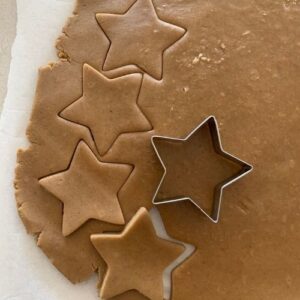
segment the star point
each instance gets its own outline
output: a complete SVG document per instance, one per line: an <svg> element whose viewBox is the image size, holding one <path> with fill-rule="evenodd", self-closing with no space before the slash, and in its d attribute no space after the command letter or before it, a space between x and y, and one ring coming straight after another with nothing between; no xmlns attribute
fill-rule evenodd
<svg viewBox="0 0 300 300"><path fill-rule="evenodd" d="M100 13L96 15L97 21L111 43L103 66L103 70L110 70L129 65L134 65L138 67L143 71L159 81L162 77L163 69L163 55L166 50L185 35L186 30L181 27L171 24L159 19L154 6L151 0L138 0L123 14L106 14Z"/></svg>

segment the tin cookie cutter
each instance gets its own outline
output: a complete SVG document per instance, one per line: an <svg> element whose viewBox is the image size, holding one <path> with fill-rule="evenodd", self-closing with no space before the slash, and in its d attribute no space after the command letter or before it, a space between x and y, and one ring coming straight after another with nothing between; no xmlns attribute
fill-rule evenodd
<svg viewBox="0 0 300 300"><path fill-rule="evenodd" d="M184 138L176 138L156 135L151 137L151 142L157 156L164 170L162 177L158 186L152 199L152 203L155 205L170 203L189 200L203 213L214 223L218 223L219 220L223 191L226 187L237 181L243 177L248 174L253 170L253 166L248 163L225 151L222 146L221 141L218 125L217 121L215 116L210 116L201 123L189 134ZM180 197L172 199L163 200L158 202L157 197L159 191L167 173L167 169L163 161L155 144L155 140L159 139L174 142L185 142L195 133L202 127L207 124L208 125L212 139L213 146L216 153L231 161L241 165L241 169L239 173L231 177L226 180L215 186L214 192L214 196L211 213L209 214L190 197Z"/></svg>

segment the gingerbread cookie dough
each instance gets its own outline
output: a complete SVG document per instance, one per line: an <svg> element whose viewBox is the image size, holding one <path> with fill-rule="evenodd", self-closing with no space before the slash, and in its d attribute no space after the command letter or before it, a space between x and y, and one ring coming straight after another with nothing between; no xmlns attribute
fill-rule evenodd
<svg viewBox="0 0 300 300"><path fill-rule="evenodd" d="M84 142L80 142L76 148L74 155L67 170L40 179L39 183L49 192L64 203L62 231L64 236L68 236L90 219L96 219L105 222L122 225L125 223L121 209L118 202L117 193L128 177L132 170L131 166L127 165L103 163L96 158L92 151Z"/></svg>
<svg viewBox="0 0 300 300"><path fill-rule="evenodd" d="M105 262L90 240L91 235L106 232L120 232L123 227L109 223L106 217L95 215L84 206L80 212L84 217L63 232L66 217L63 203L68 195L51 190L59 182L52 182L50 188L44 188L43 181L67 170L81 140L89 152L89 159L96 161L87 183L96 182L99 175L97 164L105 163L122 167L122 181L109 180L105 188L98 191L99 197L108 190L115 198L113 211L105 212L106 216L116 216L116 211L122 212L124 222L128 223L141 207L151 208L153 196L163 174L160 163L151 144L151 136L158 135L183 138L209 116L215 115L219 123L224 149L253 165L255 170L250 175L224 190L219 223L214 224L190 202L160 204L159 208L169 234L175 238L195 245L197 249L193 256L172 273L172 300L193 299L294 300L300 297L299 239L300 221L299 191L300 113L299 97L300 52L300 5L298 1L278 0L183 1L179 0L121 0L111 1L77 0L73 15L68 21L57 43L59 61L40 68L35 101L27 132L31 147L19 151L15 185L18 210L28 232L37 236L38 245L61 272L74 283L85 280L98 269L102 279L107 269ZM207 170L207 181L215 183L221 173L212 173L214 163L200 155L196 165ZM129 291L112 299L146 299L136 291ZM179 187L189 176L174 176L172 180L175 187ZM182 157L180 151L174 152L169 163L173 165ZM202 187L201 194L211 195L212 183ZM85 187L68 190L79 198ZM199 186L191 182L192 192L198 193ZM221 167L224 175L233 170Z"/></svg>
<svg viewBox="0 0 300 300"><path fill-rule="evenodd" d="M182 245L176 244L158 237L153 226L150 216L146 209L141 208L125 227L124 231L120 234L96 234L91 236L91 241L108 265L108 269L103 281L100 298L109 299L115 296L131 290L136 290L150 299L159 300L164 298L163 273L166 268L177 258L181 255L184 249Z"/></svg>

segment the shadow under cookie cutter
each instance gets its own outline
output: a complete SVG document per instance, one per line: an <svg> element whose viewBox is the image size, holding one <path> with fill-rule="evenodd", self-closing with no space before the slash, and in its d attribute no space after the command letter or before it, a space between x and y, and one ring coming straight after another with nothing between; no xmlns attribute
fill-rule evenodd
<svg viewBox="0 0 300 300"><path fill-rule="evenodd" d="M210 116L202 122L190 133L184 138L176 138L156 135L151 137L151 142L157 156L164 170L164 173L152 199L152 203L155 205L159 205L168 203L172 203L189 200L203 213L214 223L218 223L219 219L221 206L222 196L224 188L237 181L249 173L253 170L253 166L235 156L230 154L223 149L222 145L218 126L217 121L215 116ZM174 142L182 142L186 141L196 132L202 127L207 124L208 125L212 139L213 146L216 153L220 155L229 160L241 165L241 169L239 173L234 175L222 182L215 186L213 204L211 213L209 214L190 197L180 197L172 199L164 200L160 202L156 201L156 198L162 184L167 173L167 169L163 161L155 144L155 139L160 139L169 141Z"/></svg>

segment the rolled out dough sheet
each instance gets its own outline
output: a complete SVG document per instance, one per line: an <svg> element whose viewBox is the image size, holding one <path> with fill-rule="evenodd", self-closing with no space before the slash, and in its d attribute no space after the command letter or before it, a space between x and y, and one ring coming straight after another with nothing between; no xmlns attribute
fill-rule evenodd
<svg viewBox="0 0 300 300"><path fill-rule="evenodd" d="M17 0L17 11L18 15L17 34L12 51L12 58L8 84L8 91L0 121L0 193L1 197L0 226L0 300L74 300L78 299L93 300L98 299L96 287L97 281L96 275L88 281L74 286L61 274L55 268L37 246L33 238L25 233L25 229L17 213L14 195L13 183L17 149L27 147L27 141L25 133L30 116L37 76L37 71L39 67L57 59L54 47L55 40L58 36L67 18L71 14L75 0Z"/></svg>

